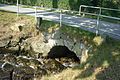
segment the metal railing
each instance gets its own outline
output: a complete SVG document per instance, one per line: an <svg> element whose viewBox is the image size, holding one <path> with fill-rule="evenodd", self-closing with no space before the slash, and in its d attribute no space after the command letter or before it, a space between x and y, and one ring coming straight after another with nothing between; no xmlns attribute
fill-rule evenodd
<svg viewBox="0 0 120 80"><path fill-rule="evenodd" d="M102 13L103 10L114 11L120 12L120 10L116 9L106 8L100 7L88 6L84 5L80 5L78 13L79 15L84 14L90 15L93 16L97 16L96 23L96 29L95 27L96 30L95 32L97 36L99 33L100 25L99 27L100 21L100 17L113 19L118 20L120 20L120 18L118 17L116 17L104 15ZM97 9L98 13L95 13L82 11L83 9L81 8L86 8ZM63 15L62 17L62 11L64 11L64 9L59 9L60 12L58 13L60 14L59 19L59 23L61 27L62 25L62 19ZM37 8L39 7L35 6L34 5L35 13L35 21L37 21L36 16L37 18ZM18 2L20 1L17 0L17 6L18 8L17 13L17 17L19 14L19 3ZM68 11L69 11L69 10L68 9ZM98 12L98 10L99 10L99 11Z"/></svg>
<svg viewBox="0 0 120 80"><path fill-rule="evenodd" d="M108 18L118 20L120 20L120 18L116 17L109 16L105 15L102 15L102 10L115 11L120 12L120 10L116 9L107 8L101 7L88 6L84 5L80 5L79 10L79 15L81 15L81 13L85 15L85 14L93 16L97 16L96 29L96 35L98 35L99 31L100 17ZM88 8L100 10L99 11L98 15L97 13L94 13L82 11L82 8Z"/></svg>

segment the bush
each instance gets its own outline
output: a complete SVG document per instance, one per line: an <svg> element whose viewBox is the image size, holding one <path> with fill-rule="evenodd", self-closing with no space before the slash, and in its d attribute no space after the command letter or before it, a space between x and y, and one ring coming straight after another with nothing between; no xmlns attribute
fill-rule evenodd
<svg viewBox="0 0 120 80"><path fill-rule="evenodd" d="M69 10L70 8L69 4L69 0L59 0L58 5L59 8L61 9L65 9Z"/></svg>

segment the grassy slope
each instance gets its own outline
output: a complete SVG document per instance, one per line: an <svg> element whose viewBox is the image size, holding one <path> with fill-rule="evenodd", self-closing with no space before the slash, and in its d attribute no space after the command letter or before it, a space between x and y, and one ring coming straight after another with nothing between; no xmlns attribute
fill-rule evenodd
<svg viewBox="0 0 120 80"><path fill-rule="evenodd" d="M86 31L84 31L80 29L67 26L64 25L61 29L61 31L67 35L71 36L72 39L74 35L75 38L83 39L87 41L89 43L94 45L92 52L89 53L89 57L86 63L82 64L78 67L73 69L67 69L58 74L54 75L44 76L43 75L42 80L119 80L120 78L120 41L112 40L114 39L107 38L106 43L105 41L102 45L96 46L94 44L93 41L92 41L95 35ZM2 25L3 26L9 26L12 22L16 22L16 14L0 11L0 29ZM59 27L59 24L58 24L51 22L47 21L43 21L42 26L42 31L46 31L51 32L51 26L53 30L54 29ZM25 18L23 19L28 19L33 20L34 18L26 16L21 16L20 19ZM34 26L34 24L30 24L30 26Z"/></svg>

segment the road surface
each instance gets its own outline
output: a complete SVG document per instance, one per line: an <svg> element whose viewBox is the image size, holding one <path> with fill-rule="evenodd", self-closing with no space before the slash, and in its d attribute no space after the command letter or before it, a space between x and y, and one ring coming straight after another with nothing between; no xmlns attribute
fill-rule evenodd
<svg viewBox="0 0 120 80"><path fill-rule="evenodd" d="M67 24L67 25L80 28L86 30L90 31L95 33L97 28L96 26L97 20L95 19L86 18L75 16L68 15L66 14L62 14L62 22L63 24ZM110 23L111 22L100 21L99 24L100 22L99 27L99 33L105 35L107 34L108 35L116 39L119 39L120 41L120 24ZM51 12L50 12L46 10L37 10L37 17L43 17L45 19L53 21L58 21L56 22L60 21L60 15L59 13ZM19 9L19 13L21 14L32 15L30 16L35 16L35 9L30 8L26 8L20 7ZM0 9L2 10L6 10L14 12L17 12L17 6L10 5L0 4Z"/></svg>

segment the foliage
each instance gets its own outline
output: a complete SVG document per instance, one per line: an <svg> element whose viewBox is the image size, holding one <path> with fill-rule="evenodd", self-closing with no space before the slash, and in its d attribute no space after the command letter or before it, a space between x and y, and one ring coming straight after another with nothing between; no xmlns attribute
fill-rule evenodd
<svg viewBox="0 0 120 80"><path fill-rule="evenodd" d="M120 9L120 4L119 0L19 0L20 5L21 4L32 5L38 5L39 6L44 5L44 7L48 7L48 6L52 8L56 5L57 7L58 5L60 9L62 6L63 9L67 9L65 8L73 10L78 10L78 7L81 5L85 5L98 6L102 7L115 8ZM0 0L0 3L14 3L15 4L17 0ZM56 6L55 8L57 8Z"/></svg>
<svg viewBox="0 0 120 80"><path fill-rule="evenodd" d="M19 3L24 5L39 6L45 7L48 8L58 8L62 9L73 10L77 11L79 10L79 6L82 5L95 6L102 7L111 8L120 9L120 1L118 0L19 0ZM106 16L120 17L120 11L118 12L119 11L114 11L104 10L103 9L102 14L108 15ZM11 4L16 4L16 1L18 0L0 0L0 3ZM96 12L96 10L92 9L86 9L87 11Z"/></svg>

